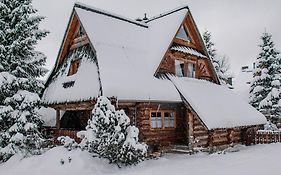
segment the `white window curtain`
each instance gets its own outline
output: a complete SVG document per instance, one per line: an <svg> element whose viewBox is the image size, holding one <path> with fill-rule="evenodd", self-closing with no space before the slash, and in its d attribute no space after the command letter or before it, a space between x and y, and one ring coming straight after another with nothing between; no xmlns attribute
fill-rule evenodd
<svg viewBox="0 0 281 175"><path fill-rule="evenodd" d="M165 112L164 115L164 120L165 126L164 124L165 128L173 128L174 126L175 119L174 114L173 112Z"/></svg>
<svg viewBox="0 0 281 175"><path fill-rule="evenodd" d="M175 75L179 77L183 77L184 75L184 62L179 60L175 60Z"/></svg>
<svg viewBox="0 0 281 175"><path fill-rule="evenodd" d="M191 63L188 63L187 70L188 68L187 73L187 77L191 78L195 78L195 64Z"/></svg>
<svg viewBox="0 0 281 175"><path fill-rule="evenodd" d="M151 115L151 128L162 128L162 123L161 112L152 112Z"/></svg>

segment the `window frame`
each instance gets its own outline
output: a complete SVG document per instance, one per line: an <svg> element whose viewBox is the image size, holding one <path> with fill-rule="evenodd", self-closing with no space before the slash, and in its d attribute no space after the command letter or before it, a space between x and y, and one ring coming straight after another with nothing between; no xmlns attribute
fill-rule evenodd
<svg viewBox="0 0 281 175"><path fill-rule="evenodd" d="M197 75L196 70L197 70L196 67L196 62L194 61L188 60L178 59L174 59L174 75L178 77L181 77L177 75L176 72L176 61L181 61L184 63L184 67L183 70L184 68L184 73L182 77L192 78L196 78ZM194 77L189 77L188 72L188 66L189 64L193 64L194 68L193 70L194 74Z"/></svg>
<svg viewBox="0 0 281 175"><path fill-rule="evenodd" d="M177 119L176 115L176 111L174 110L151 110L149 114L150 114L149 125L150 125L150 129L153 130L175 130L177 125L176 124L176 119ZM153 128L152 125L152 113L158 113L156 112L161 113L161 127L159 128ZM173 113L174 119L173 127L165 127L165 113Z"/></svg>
<svg viewBox="0 0 281 175"><path fill-rule="evenodd" d="M190 33L188 29L185 24L182 24L178 30L176 35L175 38L176 38L183 41L188 43L192 43L192 40L193 42L191 35L190 37ZM178 37L178 35L181 29L183 29L183 31L184 31L186 35L188 40L185 39L181 37Z"/></svg>

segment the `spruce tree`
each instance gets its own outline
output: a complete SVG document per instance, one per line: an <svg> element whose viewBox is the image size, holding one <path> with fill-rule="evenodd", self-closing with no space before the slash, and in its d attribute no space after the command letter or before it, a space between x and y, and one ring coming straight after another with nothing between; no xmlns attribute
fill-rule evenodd
<svg viewBox="0 0 281 175"><path fill-rule="evenodd" d="M82 148L86 149L90 152L97 153L100 157L108 159L110 163L116 163L119 167L122 165L131 165L136 164L141 161L146 157L147 149L146 144L140 143L138 139L139 131L135 126L130 125L130 120L123 110L115 110L115 108L106 97L99 97L95 106L93 110L92 120L89 120L88 125L85 131L78 132L78 136L82 137L83 139L80 145Z"/></svg>
<svg viewBox="0 0 281 175"><path fill-rule="evenodd" d="M228 78L230 78L230 76L228 73L230 67L227 59L225 58L227 57L222 57L218 56L217 51L214 47L215 44L211 41L211 33L207 31L206 30L203 34L203 39L205 43L205 44L209 57L210 58L216 72L221 83L226 84L228 84Z"/></svg>
<svg viewBox="0 0 281 175"><path fill-rule="evenodd" d="M38 78L44 75L47 71L43 66L45 65L46 58L44 54L35 50L35 46L42 38L46 36L48 32L39 29L39 24L44 18L34 14L38 11L32 7L32 0L0 0L0 160L6 160L16 153L21 152L25 154L30 154L39 153L42 139L38 131L38 129L42 123L37 112L40 102L39 94L43 87L43 82L38 80Z"/></svg>
<svg viewBox="0 0 281 175"><path fill-rule="evenodd" d="M253 72L253 80L251 84L250 93L250 104L265 115L270 119L275 120L280 116L280 94L281 72L281 61L279 53L274 47L274 44L272 40L272 36L266 32L261 36L262 42L259 46L260 48L260 52L255 62L255 68Z"/></svg>

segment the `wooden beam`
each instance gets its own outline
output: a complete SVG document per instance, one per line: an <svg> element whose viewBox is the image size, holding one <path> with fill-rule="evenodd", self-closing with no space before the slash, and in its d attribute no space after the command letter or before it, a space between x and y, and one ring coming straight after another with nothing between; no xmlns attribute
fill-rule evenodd
<svg viewBox="0 0 281 175"><path fill-rule="evenodd" d="M70 50L73 50L77 48L85 45L89 43L89 39L87 39L73 44L71 45Z"/></svg>
<svg viewBox="0 0 281 175"><path fill-rule="evenodd" d="M194 125L193 127L194 121L194 117L191 111L189 109L187 110L188 122L188 129L189 145L190 149L192 149L194 145L193 146L194 142L194 127L193 129Z"/></svg>
<svg viewBox="0 0 281 175"><path fill-rule="evenodd" d="M85 40L87 40L87 36L85 34L81 36L74 39L72 43L73 44L75 44Z"/></svg>
<svg viewBox="0 0 281 175"><path fill-rule="evenodd" d="M49 107L62 110L67 110L71 111L80 110L91 110L93 109L96 102L93 99L92 101L88 101L72 103L66 103L58 104L48 105Z"/></svg>
<svg viewBox="0 0 281 175"><path fill-rule="evenodd" d="M56 112L56 129L60 129L60 110L57 109Z"/></svg>

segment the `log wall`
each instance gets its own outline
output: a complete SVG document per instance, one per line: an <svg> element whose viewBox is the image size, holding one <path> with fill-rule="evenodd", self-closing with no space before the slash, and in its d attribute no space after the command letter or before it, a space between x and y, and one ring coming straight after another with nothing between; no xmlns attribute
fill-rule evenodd
<svg viewBox="0 0 281 175"><path fill-rule="evenodd" d="M194 115L193 121L193 125L189 126L194 128L188 129L193 131L194 147L205 147L220 146L227 145L235 143L241 143L242 141L242 137L241 130L240 128L220 129L208 130L196 115L192 114L193 115Z"/></svg>
<svg viewBox="0 0 281 175"><path fill-rule="evenodd" d="M194 116L193 123L193 128L194 146L197 147L202 147L200 146L204 147L208 146L209 139L208 130L206 128L201 122L197 116ZM192 115L194 115L193 113Z"/></svg>
<svg viewBox="0 0 281 175"><path fill-rule="evenodd" d="M185 108L182 104L182 103L173 104L145 103L138 103L135 107L134 111L129 111L128 114L133 114L135 111L136 117L132 116L130 116L131 120L135 117L136 121L135 125L139 128L140 132L140 139L150 145L157 144L165 146L167 145L181 143L187 144L187 140L186 135L187 137L186 115ZM157 110L161 111L162 110L175 110L176 126L175 128L171 128L157 129L151 128L150 113L152 111L157 111Z"/></svg>

